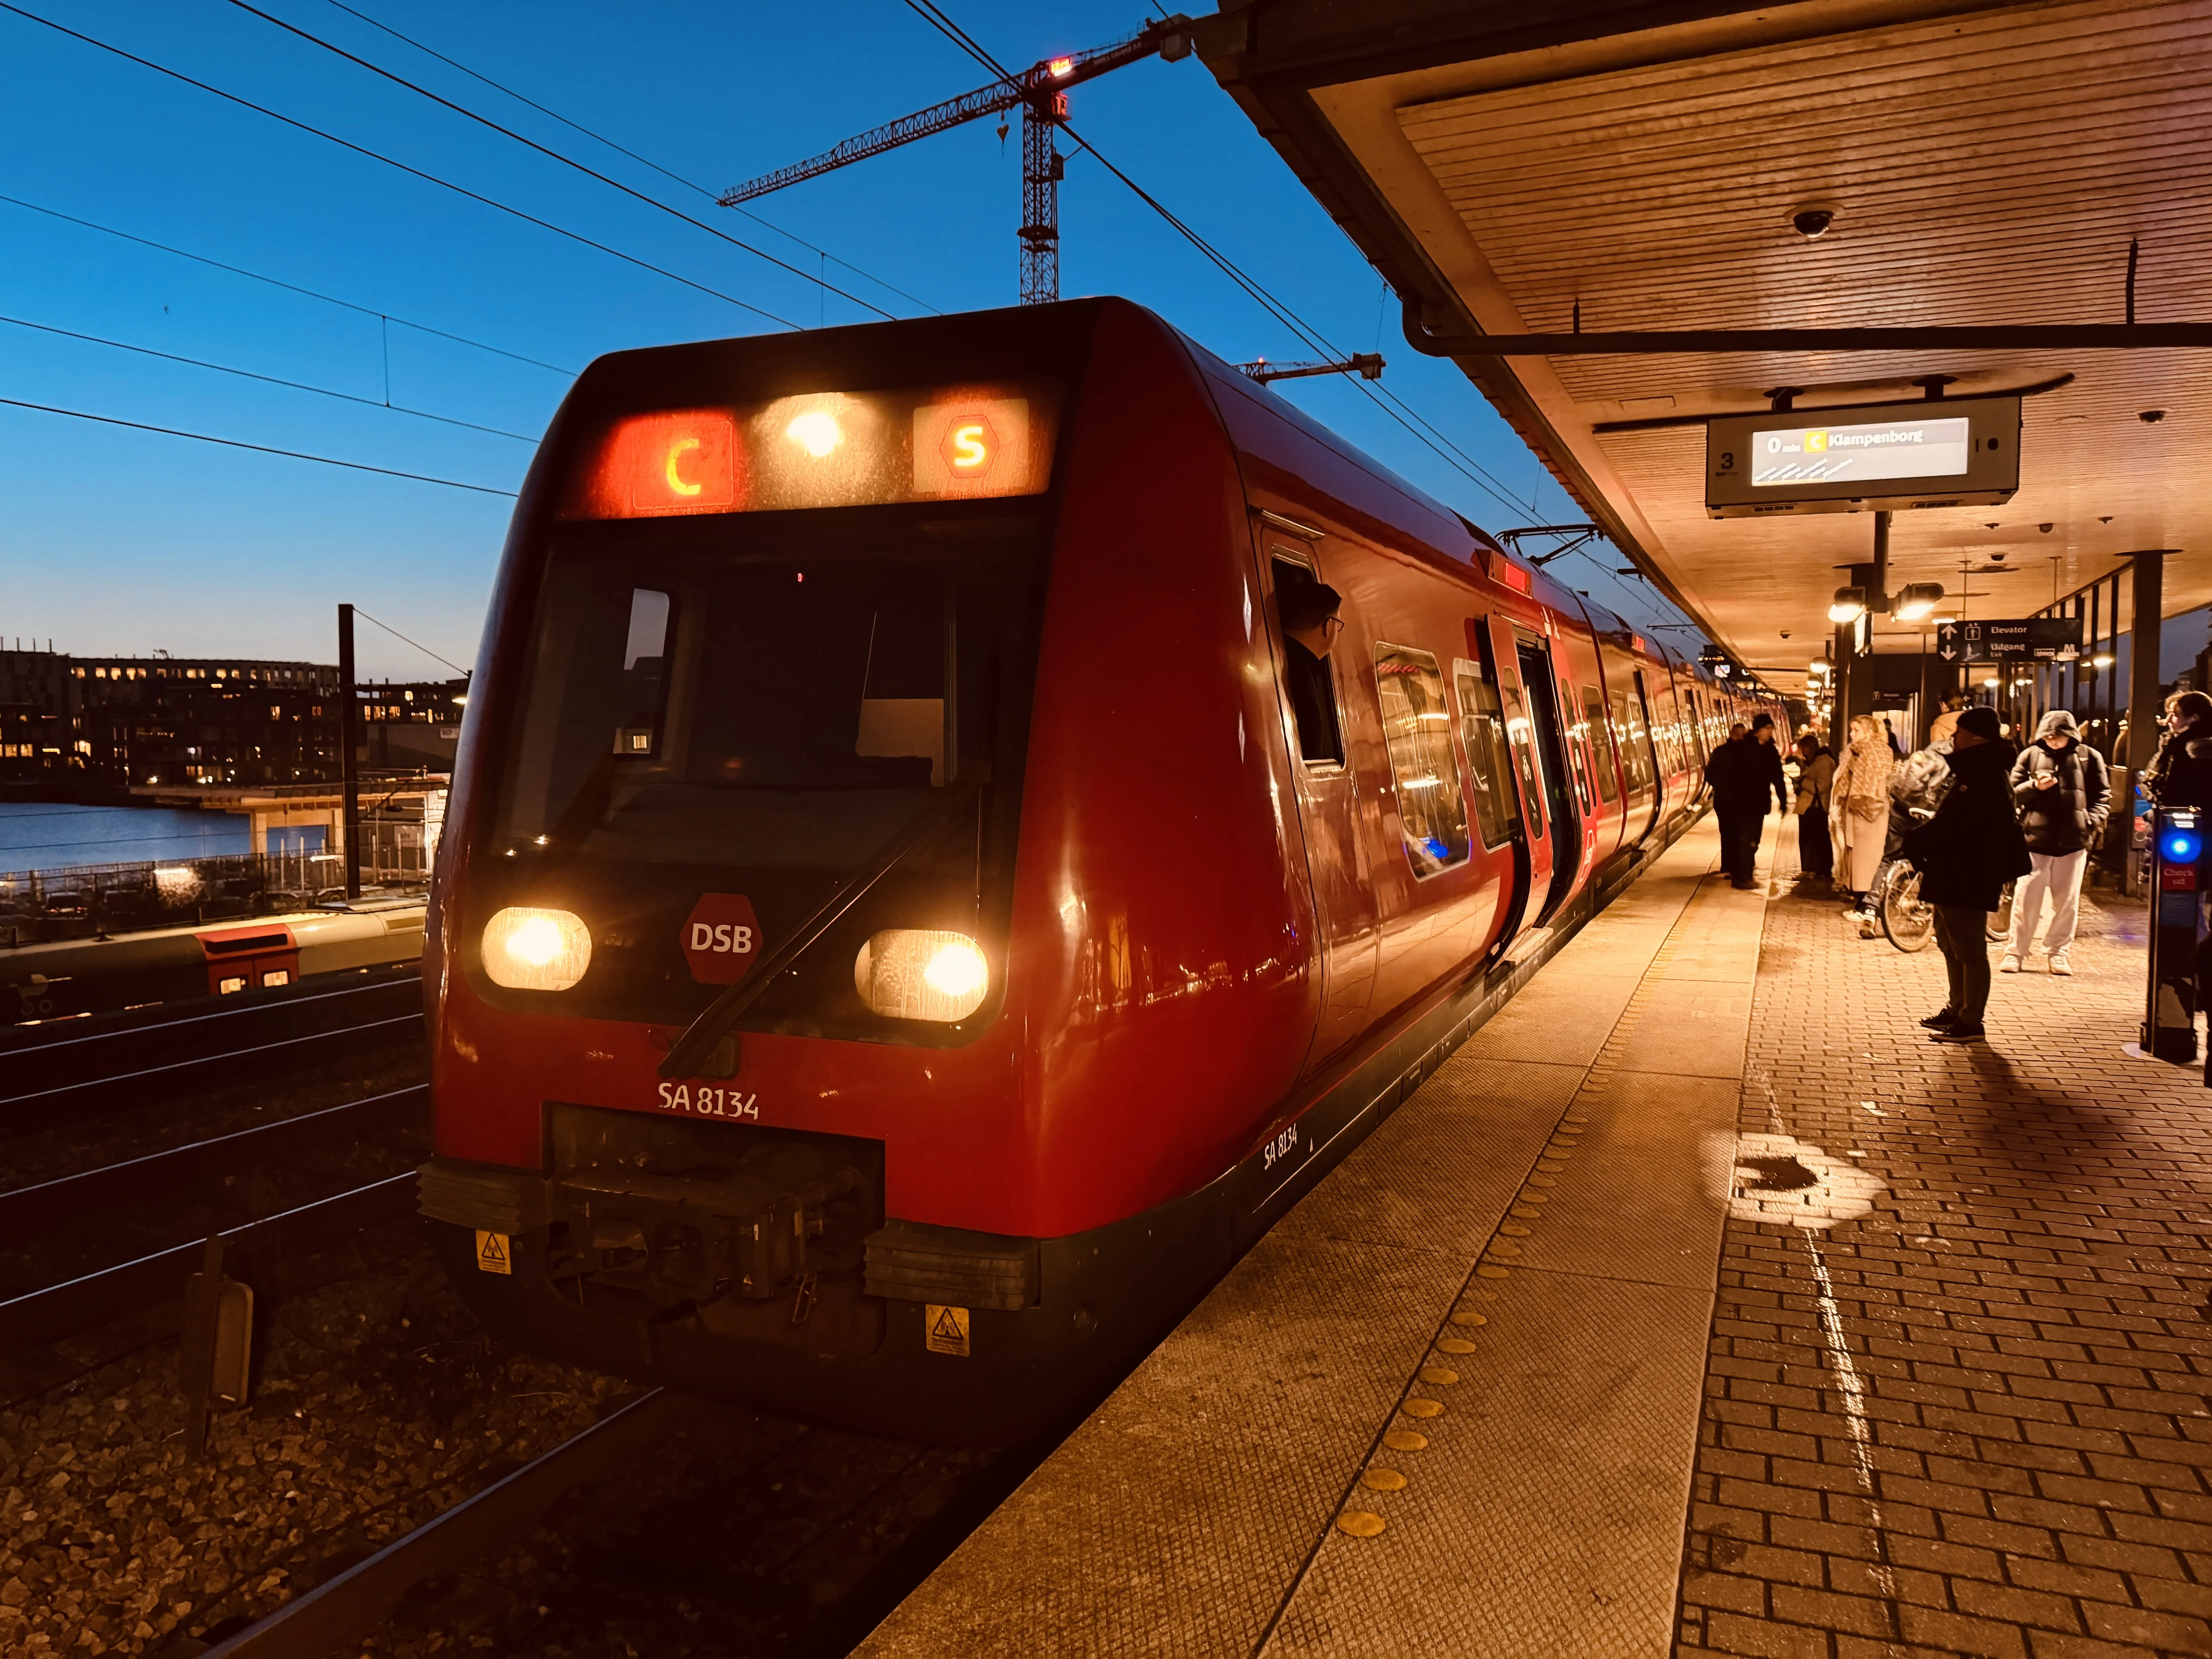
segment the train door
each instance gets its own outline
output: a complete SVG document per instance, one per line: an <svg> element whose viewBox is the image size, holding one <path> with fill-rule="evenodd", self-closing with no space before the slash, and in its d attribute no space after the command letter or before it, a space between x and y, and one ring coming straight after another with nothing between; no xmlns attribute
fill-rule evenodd
<svg viewBox="0 0 2212 1659"><path fill-rule="evenodd" d="M1468 618L1465 629L1474 659L1455 659L1454 670L1462 738L1473 783L1479 823L1486 848L1510 843L1514 886L1500 908L1492 954L1503 951L1533 921L1532 893L1549 889L1551 847L1523 704L1517 685L1501 676L1487 619Z"/></svg>
<svg viewBox="0 0 2212 1659"><path fill-rule="evenodd" d="M1656 744L1656 727L1644 670L1633 670L1627 697L1627 722L1622 742L1635 758L1630 770L1632 785L1640 785L1648 796L1643 823L1633 830L1633 839L1640 841L1659 820L1666 769Z"/></svg>
<svg viewBox="0 0 2212 1659"><path fill-rule="evenodd" d="M1556 694L1550 645L1538 635L1515 629L1516 665L1523 706L1522 725L1534 765L1534 780L1552 827L1550 879L1535 920L1540 923L1547 921L1573 887L1580 861L1581 828L1568 794L1565 732ZM1509 705L1509 734L1514 730Z"/></svg>
<svg viewBox="0 0 2212 1659"><path fill-rule="evenodd" d="M1270 595L1277 623L1279 676L1316 920L1322 968L1322 1012L1308 1066L1318 1065L1361 1033L1371 1021L1379 935L1369 848L1358 831L1357 778L1349 760L1333 639L1346 636L1342 625L1323 631L1296 629L1325 647L1319 654L1291 637L1303 595L1322 584L1310 549L1269 547Z"/></svg>

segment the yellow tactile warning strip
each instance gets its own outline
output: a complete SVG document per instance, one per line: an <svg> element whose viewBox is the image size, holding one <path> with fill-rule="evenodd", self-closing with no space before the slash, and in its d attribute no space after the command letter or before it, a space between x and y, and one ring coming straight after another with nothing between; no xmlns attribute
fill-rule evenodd
<svg viewBox="0 0 2212 1659"><path fill-rule="evenodd" d="M1744 1053L1744 994L1756 969L1760 899L1708 882L1717 837L1700 825L1576 939L1273 1231L1118 1390L867 1642L867 1656L1306 1653L1664 1654L1670 1622L1738 1089L1721 1064Z"/></svg>

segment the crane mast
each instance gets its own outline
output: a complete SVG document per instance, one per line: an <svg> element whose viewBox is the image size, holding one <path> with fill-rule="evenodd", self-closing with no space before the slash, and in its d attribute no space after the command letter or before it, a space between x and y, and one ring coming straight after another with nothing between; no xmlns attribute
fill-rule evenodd
<svg viewBox="0 0 2212 1659"><path fill-rule="evenodd" d="M1189 55L1191 20L1179 13L1152 23L1127 41L1042 60L1019 74L847 139L828 151L733 187L717 198L722 207L736 205L978 118L1019 107L1022 116L1023 194L1019 228L1022 304L1049 303L1059 298L1058 186L1064 174L1064 158L1056 151L1054 135L1067 114L1067 89L1115 69L1157 55L1172 63Z"/></svg>

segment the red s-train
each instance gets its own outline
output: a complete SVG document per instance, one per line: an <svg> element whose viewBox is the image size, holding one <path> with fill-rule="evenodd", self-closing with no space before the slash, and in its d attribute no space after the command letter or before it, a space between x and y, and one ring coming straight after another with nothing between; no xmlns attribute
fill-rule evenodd
<svg viewBox="0 0 2212 1659"><path fill-rule="evenodd" d="M1036 1429L1119 1372L1696 809L1699 761L1739 705L1679 656L1589 606L1143 310L1110 300L617 354L586 371L553 423L520 501L499 574L438 872L428 955L437 1158L422 1171L422 1205L453 1279L485 1321L538 1348L776 1411L921 1438L1003 1440Z"/></svg>

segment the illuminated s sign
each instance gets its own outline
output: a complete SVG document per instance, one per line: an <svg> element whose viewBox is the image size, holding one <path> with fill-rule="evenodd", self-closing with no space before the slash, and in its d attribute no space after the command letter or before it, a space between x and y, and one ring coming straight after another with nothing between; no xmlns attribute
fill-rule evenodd
<svg viewBox="0 0 2212 1659"><path fill-rule="evenodd" d="M734 419L728 410L702 410L636 416L616 423L577 477L562 516L575 518L628 518L731 511L738 506L740 456Z"/></svg>
<svg viewBox="0 0 2212 1659"><path fill-rule="evenodd" d="M977 477L986 476L999 448L996 435L988 421L980 418L959 421L949 428L942 446L948 467L954 474Z"/></svg>
<svg viewBox="0 0 2212 1659"><path fill-rule="evenodd" d="M656 412L619 418L585 455L561 507L563 519L605 520L680 514L799 509L1040 494L1048 486L1059 401L1048 385L996 385L886 392L809 392L745 407Z"/></svg>
<svg viewBox="0 0 2212 1659"><path fill-rule="evenodd" d="M913 412L913 490L920 497L1036 494L1046 487L1049 463L1049 444L1033 442L1033 404L1028 398L982 397L920 404Z"/></svg>

